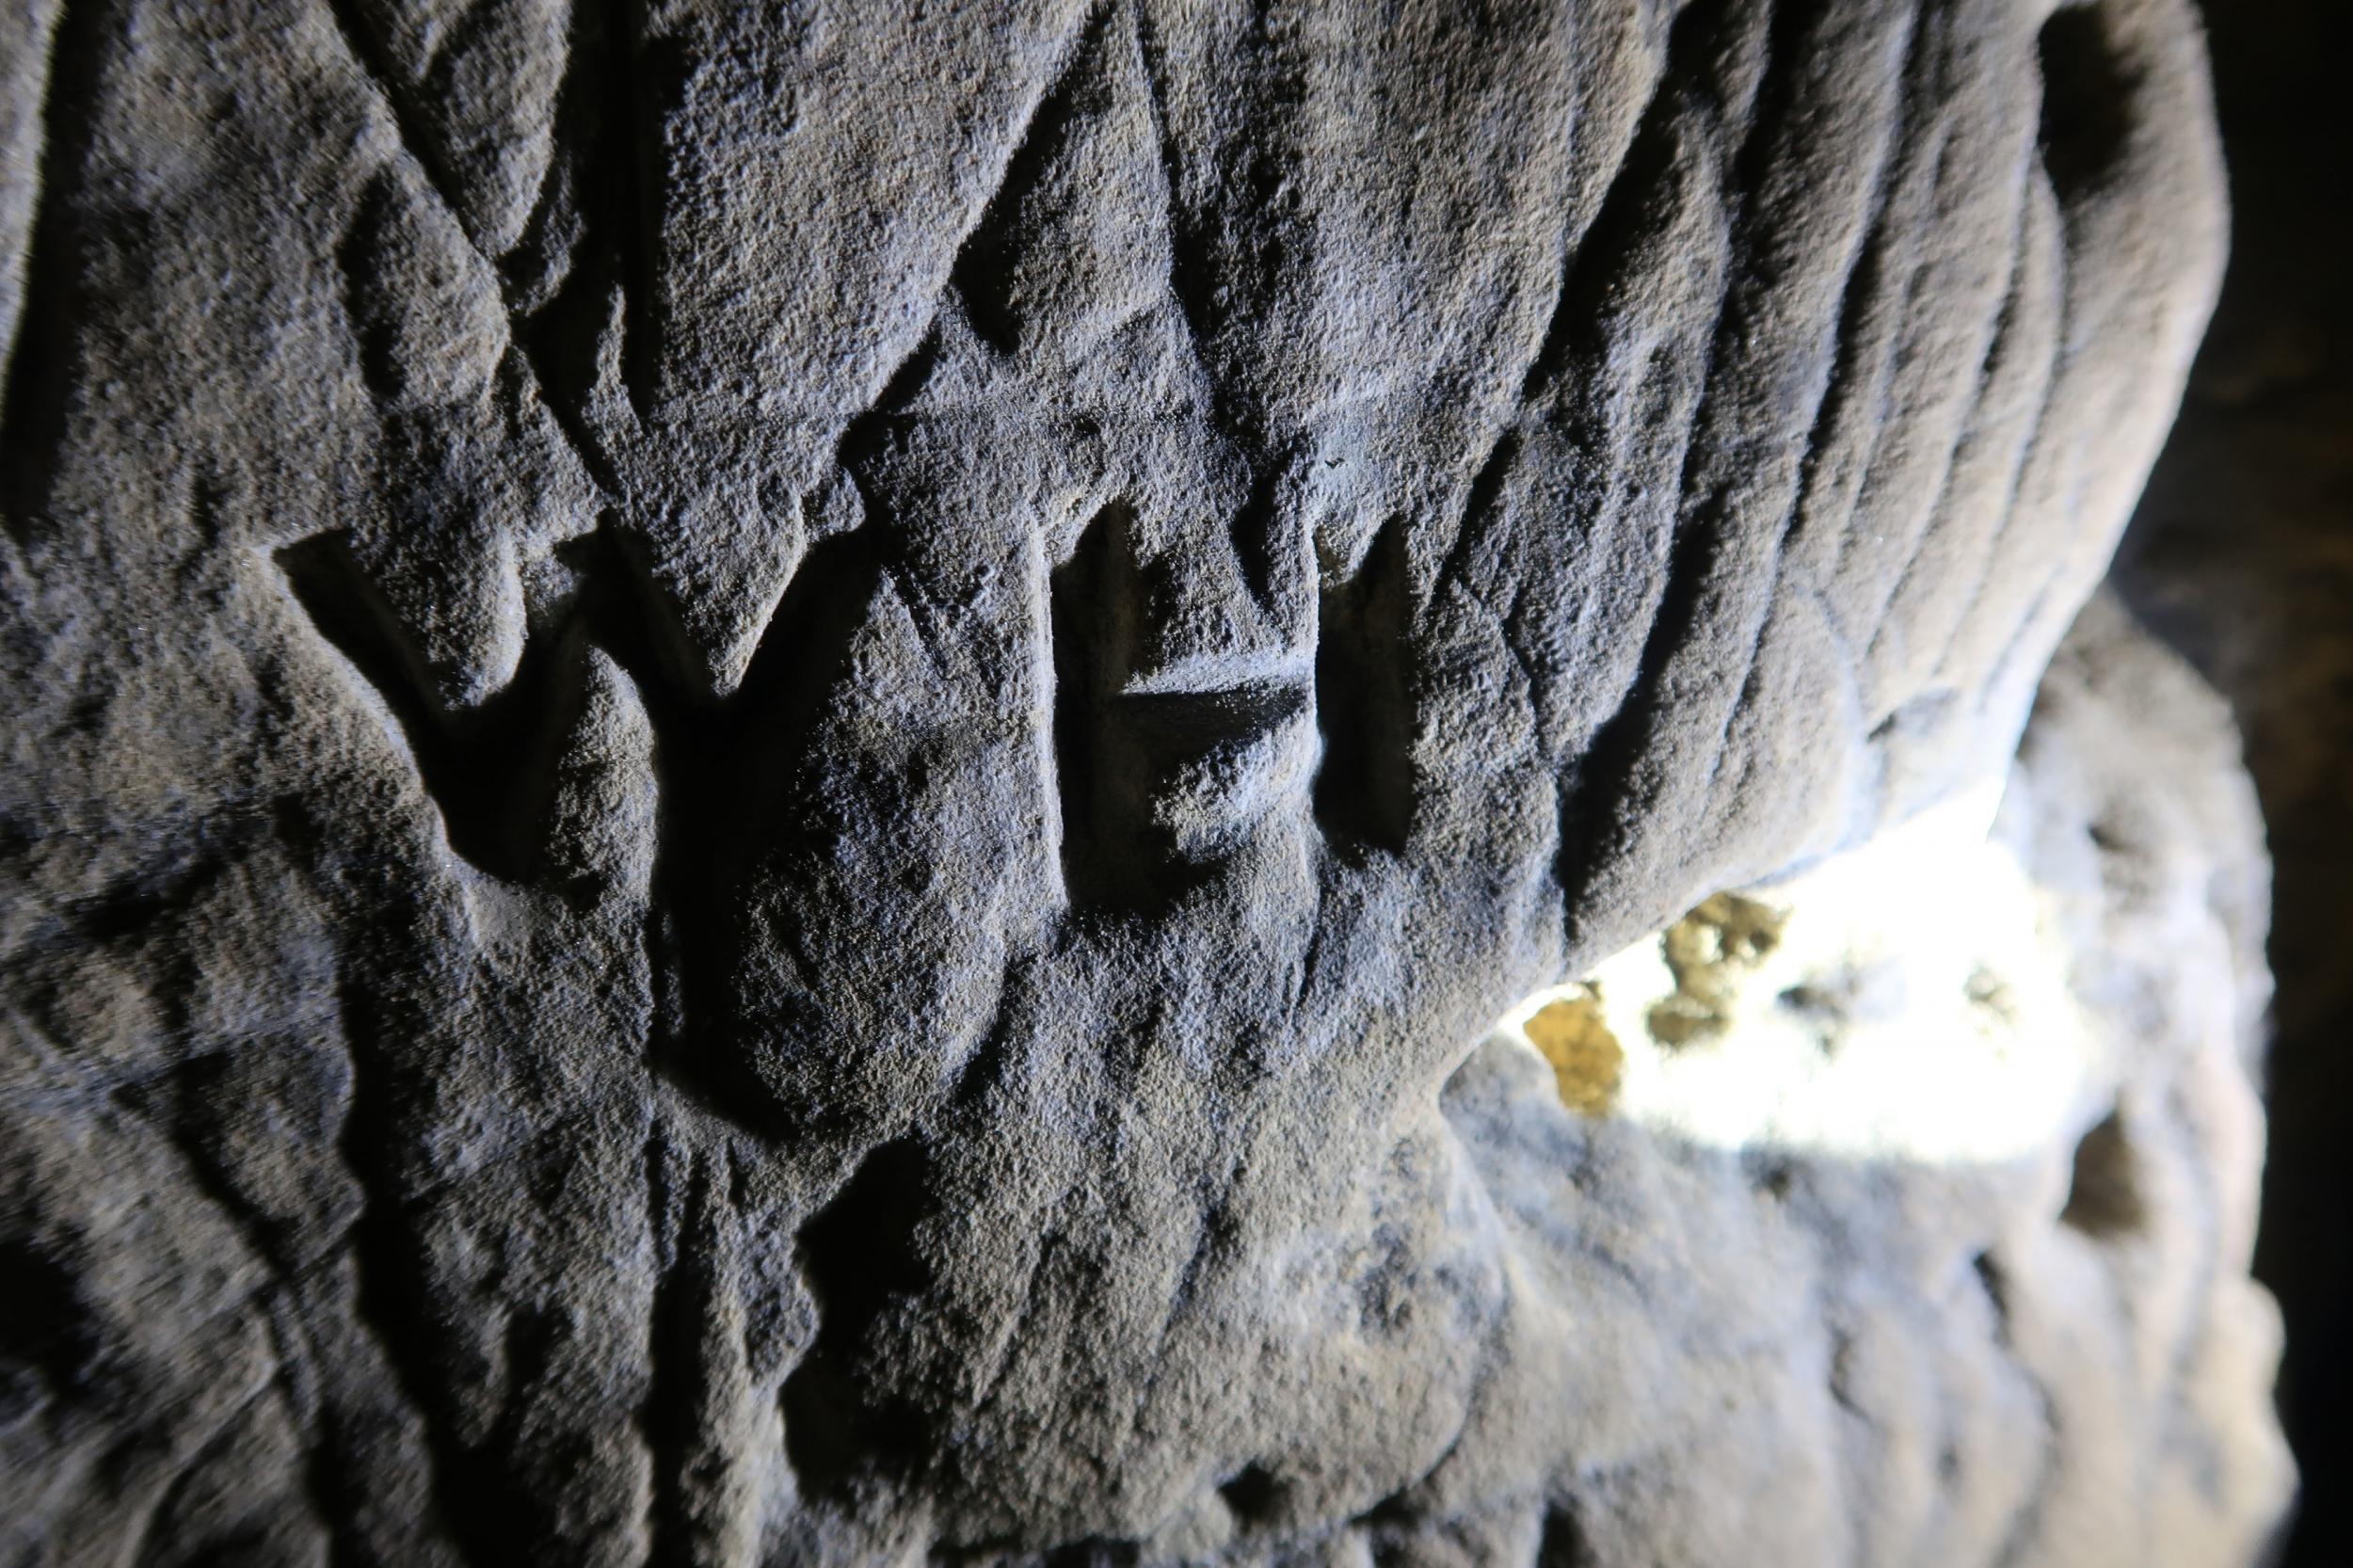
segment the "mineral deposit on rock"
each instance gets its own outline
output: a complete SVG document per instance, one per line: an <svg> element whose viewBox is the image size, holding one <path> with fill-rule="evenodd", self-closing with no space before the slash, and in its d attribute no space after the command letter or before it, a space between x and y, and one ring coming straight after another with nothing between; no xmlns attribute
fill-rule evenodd
<svg viewBox="0 0 2353 1568"><path fill-rule="evenodd" d="M2267 1405L2277 1324L2244 1275L2261 1146L2262 838L2219 706L2103 600L2077 624L2171 413L2217 280L2224 218L2200 40L2184 0L1597 0L1234 5L1141 0L11 0L0 27L0 1562L32 1564L2236 1564L2259 1552L2290 1485Z"/></svg>

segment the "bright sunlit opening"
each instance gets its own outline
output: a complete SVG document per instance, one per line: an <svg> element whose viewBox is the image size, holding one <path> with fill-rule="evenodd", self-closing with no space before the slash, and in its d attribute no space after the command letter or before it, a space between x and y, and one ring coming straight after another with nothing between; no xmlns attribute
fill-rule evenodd
<svg viewBox="0 0 2353 1568"><path fill-rule="evenodd" d="M1565 1103L1581 1113L1624 1116L1715 1147L1816 1151L1851 1158L1994 1162L2034 1153L2066 1133L2103 1070L2100 1044L2067 988L2066 953L2051 902L1988 827L1995 796L1983 792L1946 804L1794 880L1746 895L1717 894L1664 933L1620 952L1579 981L1532 995L1497 1024L1498 1032L1551 1062Z"/></svg>

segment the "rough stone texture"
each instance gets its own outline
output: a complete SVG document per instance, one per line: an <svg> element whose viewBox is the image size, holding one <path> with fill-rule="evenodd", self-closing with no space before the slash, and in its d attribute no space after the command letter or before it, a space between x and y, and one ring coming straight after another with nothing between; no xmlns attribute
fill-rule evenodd
<svg viewBox="0 0 2353 1568"><path fill-rule="evenodd" d="M2345 955L2353 926L2353 820L2345 782L2353 776L2353 302L2339 261L2353 239L2344 191L2353 187L2353 143L2328 63L2353 47L2353 9L2292 0L2217 0L2209 8L2220 122L2232 155L2233 255L2212 331L2201 349L2183 411L2129 533L2119 576L2137 609L2231 699L2244 731L2278 872L2270 960L2279 981L2269 1073L2272 1114L2256 1272L2278 1295L2289 1330L2281 1392L2282 1417L2308 1480L2284 1568L2337 1568L2353 1551L2353 1238L2345 1205L2353 1178L2353 972Z"/></svg>
<svg viewBox="0 0 2353 1568"><path fill-rule="evenodd" d="M1699 903L1819 858L2007 769L2048 657L2104 566L2175 401L2220 264L2219 180L2197 35L2181 0L1841 0L1319 8L35 0L0 14L0 328L9 361L0 450L0 1547L10 1560L423 1563L1273 1560L1603 1563L2238 1561L2280 1504L2267 1316L2241 1283L2260 1129L2247 1085L2261 855L2219 715L2107 619L2082 634L2026 745L2013 815L2040 874L2084 892L2080 987L2128 1032L2116 1120L2094 1118L2092 1229L2067 1220L2065 1147L1993 1170L1714 1156L1560 1106L1541 1060L1477 1042L1505 1010Z"/></svg>
<svg viewBox="0 0 2353 1568"><path fill-rule="evenodd" d="M1464 1446L1423 1487L1439 1494L1480 1447L1555 1438L1577 1462L1543 1515L1569 1563L1906 1562L2195 1563L2252 1561L2287 1496L2292 1473L2269 1407L2279 1321L2269 1298L2247 1280L2262 1147L2262 1113L2249 1078L2270 990L2260 957L2268 882L2254 804L2221 703L2104 597L2080 619L2043 686L1988 849L2025 872L2043 903L2032 949L2059 959L2074 1018L2041 1004L2026 984L1969 1001L2010 1012L2020 1053L1998 1070L2017 1097L2013 1122L1919 1129L1987 1148L1977 1159L1906 1160L1882 1126L1866 1159L1840 1136L1699 1141L1618 1116L1597 1122L1540 1109L1553 1075L1532 1053L1488 1047L1453 1078L1443 1104L1478 1176L1474 1210L1496 1225L1513 1275L1513 1374L1482 1391ZM1889 996L1863 968L1830 1016L1806 999L1833 1062L1879 1014L1895 1014L1897 1036L1932 1022L1937 998ZM1961 914L1924 922L1964 953L2017 938ZM2041 1057L2073 1053L2057 1129L2038 1127ZM1954 891L1945 878L1913 884L1912 898L1932 904ZM1726 1058L1761 1048L1737 1029L1720 1044ZM1798 889L1791 935L1810 912Z"/></svg>

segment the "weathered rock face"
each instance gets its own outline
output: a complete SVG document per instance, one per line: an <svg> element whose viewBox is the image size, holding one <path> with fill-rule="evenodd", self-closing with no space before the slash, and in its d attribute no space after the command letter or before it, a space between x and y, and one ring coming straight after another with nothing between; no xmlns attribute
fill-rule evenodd
<svg viewBox="0 0 2353 1568"><path fill-rule="evenodd" d="M2218 180L2195 30L2179 0L1875 0L1286 8L39 0L2 17L6 400L0 904L0 1540L23 1561L665 1562L1337 1559L1546 1562L2239 1561L2257 1548L2283 1483L2264 1402L2275 1335L2242 1275L2261 1131L2247 1077L2260 975L2260 839L2213 705L2102 611L2044 692L1998 840L2049 891L2059 986L2107 1029L2043 1136L1995 1160L1702 1140L1596 1100L1577 1112L1494 1021L1723 888L1754 887L2005 776L2049 656L2103 567L2178 393L2220 257Z"/></svg>
<svg viewBox="0 0 2353 1568"><path fill-rule="evenodd" d="M2353 47L2353 10L2281 0L2235 0L2208 7L2219 121L2231 157L2233 229L2231 269L2176 424L2135 518L2118 577L2133 606L2229 697L2242 726L2278 871L2268 957L2279 981L2265 1075L2271 1112L2255 1273L2279 1296L2288 1336L2279 1391L2282 1421L2309 1481L2279 1568L2329 1568L2353 1560L2353 1491L2329 1479L2353 1474L2353 1343L2339 1328L2353 1319L2353 1263L2344 1201L2353 1176L2353 966L2345 962L2353 882L2353 821L2345 788L2353 769L2353 303L2335 261L2353 241L2353 215L2335 196L2353 184L2353 150L2327 65Z"/></svg>

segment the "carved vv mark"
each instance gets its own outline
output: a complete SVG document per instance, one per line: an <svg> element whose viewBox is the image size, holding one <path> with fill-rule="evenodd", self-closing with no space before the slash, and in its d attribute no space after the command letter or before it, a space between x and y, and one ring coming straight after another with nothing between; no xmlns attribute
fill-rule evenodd
<svg viewBox="0 0 2353 1568"><path fill-rule="evenodd" d="M648 937L663 1024L655 1061L720 1106L740 1107L753 1084L732 1043L738 1022L731 980L748 937L742 917L749 880L809 828L785 808L823 707L880 582L884 565L869 530L837 536L810 549L768 625L744 681L723 701L699 696L667 655L657 613L623 543L605 528L559 552L579 584L565 607L529 639L516 678L488 700L466 711L441 705L415 648L340 535L315 536L279 552L293 590L321 632L381 697L407 743L424 788L441 816L451 851L486 874L577 897L550 854L543 828L561 746L584 703L584 676L591 648L606 655L631 683L653 736L654 837Z"/></svg>

